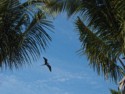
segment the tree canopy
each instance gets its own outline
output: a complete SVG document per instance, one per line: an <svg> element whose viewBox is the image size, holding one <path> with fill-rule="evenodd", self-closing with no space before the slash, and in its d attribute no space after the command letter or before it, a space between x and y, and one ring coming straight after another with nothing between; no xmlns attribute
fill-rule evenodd
<svg viewBox="0 0 125 94"><path fill-rule="evenodd" d="M124 29L125 23L125 13L124 8L125 10L125 4L124 0L77 0L51 0L47 5L48 8L53 12L53 11L59 13L64 11L65 12L66 12L68 17L70 17L74 16L75 22L76 27L75 28L79 35L79 39L81 43L81 47L82 46L79 53L87 55L88 59L91 62L89 63L96 71L97 69L98 74L103 73L105 78L112 78L112 80L116 81L122 78L123 76L125 67L124 63L121 59L121 57L124 57L125 53L125 27Z"/></svg>
<svg viewBox="0 0 125 94"><path fill-rule="evenodd" d="M50 16L52 16L61 12L66 12L68 17L74 17L76 31L79 35L79 39L81 43L81 47L79 51L82 55L87 55L89 61L90 66L97 70L98 74L103 74L105 78L110 78L114 81L117 81L123 77L125 73L125 65L121 58L125 56L125 1L123 0L28 0L22 3L18 0L0 0L0 67L8 67L11 69L14 67L18 68L24 63L29 63L33 60L37 59L41 54L42 51L46 48L49 41L51 41L51 38L47 32L53 27L50 20ZM114 94L114 91L110 91Z"/></svg>
<svg viewBox="0 0 125 94"><path fill-rule="evenodd" d="M112 78L115 82L123 76L125 67L124 62L122 62L121 57L124 57L125 51L125 27L124 29L125 23L124 24L125 18L124 13L125 15L124 7L125 9L125 4L124 0L109 0L111 1L105 0L30 0L23 2L25 3L20 3L19 1L9 0L3 0L5 1L1 1L0 12L0 30L1 28L0 39L1 43L0 48L0 66L4 66L2 65L8 66L12 69L12 66L18 67L18 65L22 65L25 62L30 62L31 58L36 59L40 54L42 49L46 48L48 41L52 40L51 39L51 38L47 33L45 28L47 28L52 27L51 22L46 19L49 17L53 12L53 14L57 14L63 11L65 11L66 12L68 17L70 17L74 16L76 29L79 35L79 39L81 43L82 48L81 46L80 53L82 54L86 54L90 63L91 66L96 70L97 70L98 74L103 73L105 78Z"/></svg>
<svg viewBox="0 0 125 94"><path fill-rule="evenodd" d="M41 7L43 3L44 5L44 0L38 1L40 0L32 1L34 0L28 1L26 1L22 3L18 0L0 0L0 67L8 67L11 69L14 67L19 68L17 67L21 67L23 63L27 63L29 64L32 60L37 59L40 55L42 50L45 50L45 48L48 44L49 41L51 41L51 37L49 36L47 32L51 30L52 30L53 26L51 21L47 20L48 17L47 12L45 12ZM50 30L47 30L48 29Z"/></svg>

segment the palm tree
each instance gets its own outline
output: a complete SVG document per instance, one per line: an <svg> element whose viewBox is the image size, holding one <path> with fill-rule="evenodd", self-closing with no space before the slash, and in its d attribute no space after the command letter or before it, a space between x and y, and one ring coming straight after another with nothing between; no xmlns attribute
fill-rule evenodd
<svg viewBox="0 0 125 94"><path fill-rule="evenodd" d="M41 5L45 3L45 0L34 0L26 1L22 3L18 0L0 0L0 66L1 68L5 67L9 67L11 69L14 67L18 68L22 66L25 62L26 63L30 64L32 60L36 60L40 55L43 50L48 46L48 42L51 41L51 37L47 34L48 30L46 29L52 30L53 26L52 27L51 21L47 20L48 16L46 12L42 10Z"/></svg>
<svg viewBox="0 0 125 94"><path fill-rule="evenodd" d="M68 17L72 17L72 15L75 19L76 31L77 31L79 35L79 39L81 43L82 48L81 46L80 52L82 55L85 54L87 55L88 59L90 62L89 64L95 69L93 70L97 70L98 74L103 73L105 78L112 78L112 80L116 81L121 79L125 73L125 65L123 61L122 62L121 57L125 56L125 10L124 12L125 5L125 1L123 0L52 0L46 5L53 13L53 11L59 13L63 11L67 13Z"/></svg>

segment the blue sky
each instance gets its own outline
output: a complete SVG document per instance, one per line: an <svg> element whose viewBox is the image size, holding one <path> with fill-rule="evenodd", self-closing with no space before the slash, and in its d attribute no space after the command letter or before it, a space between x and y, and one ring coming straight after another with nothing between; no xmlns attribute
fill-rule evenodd
<svg viewBox="0 0 125 94"><path fill-rule="evenodd" d="M64 14L58 16L56 20L54 22L55 29L55 33L50 33L53 39L49 46L43 54L38 60L39 61L34 61L32 65L29 66L27 65L20 69L11 71L9 70L4 70L0 71L0 90L1 94L110 94L109 92L109 88L113 88L114 89L116 88L116 84L112 83L114 82L106 81L102 77L97 75L97 73L93 71L93 70L88 64L88 62L86 56L80 56L76 51L80 49L80 43L78 39L78 34L73 27L72 20L67 20L67 19ZM47 57L52 67L52 72L49 72L49 71L46 66L39 66L44 63L43 60L43 56Z"/></svg>

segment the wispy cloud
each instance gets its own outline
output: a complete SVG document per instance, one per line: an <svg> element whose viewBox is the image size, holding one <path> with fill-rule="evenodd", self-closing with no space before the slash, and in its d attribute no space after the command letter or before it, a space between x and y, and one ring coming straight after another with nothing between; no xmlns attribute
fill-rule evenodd
<svg viewBox="0 0 125 94"><path fill-rule="evenodd" d="M46 66L40 66L42 61L37 61L40 63L37 63L33 64L31 68L30 67L24 68L18 71L10 72L8 72L4 71L0 73L0 90L2 93L3 94L84 94L82 93L91 94L101 94L95 91L100 90L100 92L106 92L102 94L107 94L107 92L104 88L110 84L105 84L105 82L100 79L92 71L88 70L89 69L85 67L81 67L81 65L77 64L74 63L76 62L74 59L73 63L70 63L67 61L61 60L54 57L48 57L49 59L49 61L52 66L52 72L49 72L49 71ZM73 66L77 66L75 67L71 67ZM74 65L71 66L71 64L72 64ZM91 89L91 91L88 90ZM96 93L93 93L94 92Z"/></svg>

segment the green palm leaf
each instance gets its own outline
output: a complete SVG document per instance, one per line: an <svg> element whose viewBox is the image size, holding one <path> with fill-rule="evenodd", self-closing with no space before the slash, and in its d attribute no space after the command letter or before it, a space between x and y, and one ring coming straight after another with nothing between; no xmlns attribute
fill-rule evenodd
<svg viewBox="0 0 125 94"><path fill-rule="evenodd" d="M117 90L110 89L111 94L121 94L121 92L119 91L115 91Z"/></svg>
<svg viewBox="0 0 125 94"><path fill-rule="evenodd" d="M80 17L75 21L76 26L77 30L79 33L79 38L82 45L81 52L82 54L86 54L87 55L90 62L90 66L91 64L95 70L96 69L99 74L103 72L104 76L111 78L116 81L117 80L121 78L123 76L125 68L125 65L120 58L120 57L125 55L125 14L124 8L125 10L125 4L124 0L109 0L111 1L105 0L53 0L47 4L47 7L52 11L60 12L65 11L69 17L73 15L78 16Z"/></svg>
<svg viewBox="0 0 125 94"><path fill-rule="evenodd" d="M92 65L94 69L96 69L98 73L102 72L105 76L107 78L111 77L112 78L116 81L117 79L122 77L123 74L120 72L123 71L122 67L118 66L117 63L117 59L119 56L119 54L115 53L114 48L111 47L109 43L102 38L101 37L101 36L97 34L97 32L94 33L86 26L84 24L79 17L76 23L76 27L79 32L80 38L80 40L82 43L81 53L83 54L84 53L87 55L89 60L90 60L90 65Z"/></svg>
<svg viewBox="0 0 125 94"><path fill-rule="evenodd" d="M47 17L42 10L42 9L37 8L36 5L38 6L40 4L44 2L40 1L30 4L28 1L24 3L26 4L22 4L17 0L18 1L12 0L8 0L5 2L3 2L2 7L1 5L0 9L3 8L0 12L0 44L0 66L3 67L8 67L11 69L14 67L18 68L19 67L26 63L30 64L34 59L36 60L40 55L43 49L44 51L47 46L49 41L51 41L51 37L47 33L49 29L54 27L51 25L51 21L49 21L48 22Z"/></svg>

